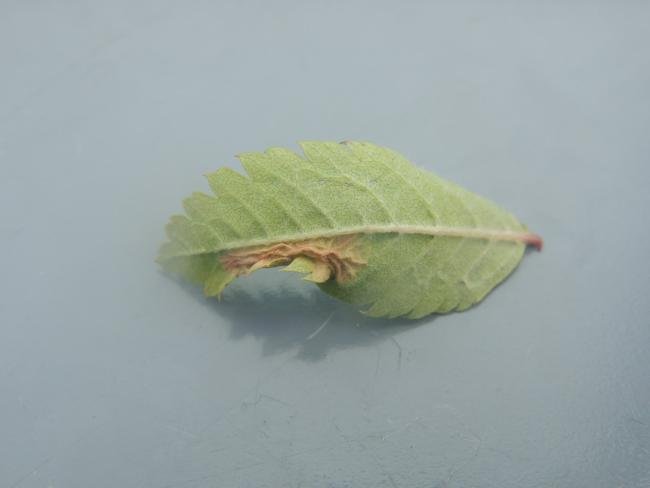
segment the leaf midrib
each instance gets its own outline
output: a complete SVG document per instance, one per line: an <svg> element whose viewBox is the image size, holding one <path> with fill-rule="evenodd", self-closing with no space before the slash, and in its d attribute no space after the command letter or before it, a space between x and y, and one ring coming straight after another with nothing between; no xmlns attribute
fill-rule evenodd
<svg viewBox="0 0 650 488"><path fill-rule="evenodd" d="M327 238L355 234L374 234L391 233L415 235L424 235L446 237L453 237L473 239L481 239L491 241L506 241L536 246L539 250L542 245L542 240L538 235L525 231L517 231L498 229L459 227L444 226L391 224L374 224L372 225L365 225L342 227L335 229L325 229L253 239L244 239L232 241L217 248L199 252L179 253L175 256L188 256L215 253L236 249L250 247L271 245L283 242L299 241L322 238Z"/></svg>

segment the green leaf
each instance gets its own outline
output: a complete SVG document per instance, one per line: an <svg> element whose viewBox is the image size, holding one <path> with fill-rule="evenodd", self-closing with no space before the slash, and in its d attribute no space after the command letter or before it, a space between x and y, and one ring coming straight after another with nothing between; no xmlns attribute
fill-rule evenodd
<svg viewBox="0 0 650 488"><path fill-rule="evenodd" d="M205 295L216 296L235 278L264 267L287 266L286 270L302 273L327 293L358 306L370 315L394 317L404 315L414 319L429 314L464 310L481 300L519 264L527 244L541 248L541 238L531 233L509 213L489 201L414 165L394 151L365 142L303 142L304 158L286 149L273 148L261 153L245 153L238 156L249 177L224 167L206 176L214 195L195 193L184 201L185 216L173 215L166 229L169 240L161 248L158 260L164 268L204 286Z"/></svg>

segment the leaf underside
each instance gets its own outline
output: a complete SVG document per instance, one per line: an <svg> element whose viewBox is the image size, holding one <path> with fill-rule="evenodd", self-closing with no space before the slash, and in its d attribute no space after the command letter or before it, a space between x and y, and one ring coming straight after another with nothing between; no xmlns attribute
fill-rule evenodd
<svg viewBox="0 0 650 488"><path fill-rule="evenodd" d="M217 296L234 279L263 267L287 266L286 270L302 273L327 293L356 305L371 316L418 318L429 314L465 310L482 299L519 264L527 243L541 247L541 239L528 231L516 218L491 202L416 166L392 150L363 142L305 142L300 144L304 157L286 149L273 148L261 153L244 153L237 156L249 177L224 167L206 176L214 196L196 192L183 202L186 215L173 215L166 229L169 240L161 248L158 260L165 269L203 286L206 295Z"/></svg>

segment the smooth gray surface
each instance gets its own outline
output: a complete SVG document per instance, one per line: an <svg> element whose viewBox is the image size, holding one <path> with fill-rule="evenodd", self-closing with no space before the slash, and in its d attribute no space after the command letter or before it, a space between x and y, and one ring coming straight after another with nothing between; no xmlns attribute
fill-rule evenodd
<svg viewBox="0 0 650 488"><path fill-rule="evenodd" d="M648 2L469 3L349 2L34 2L0 2L0 262L2 269L0 363L0 487L93 487L650 487L650 362L649 301L650 8ZM372 321L281 272L267 271L236 284L219 304L160 273L153 262L168 217L191 191L208 188L201 175L222 165L238 166L232 154L274 146L293 146L300 139L364 139L392 147L422 165L504 205L546 238L544 253L528 253L520 268L481 305L467 312L412 323Z"/></svg>

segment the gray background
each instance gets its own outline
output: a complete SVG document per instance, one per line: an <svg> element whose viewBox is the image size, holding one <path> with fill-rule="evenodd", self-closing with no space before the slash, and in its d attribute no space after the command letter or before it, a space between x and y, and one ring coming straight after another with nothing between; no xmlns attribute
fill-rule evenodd
<svg viewBox="0 0 650 488"><path fill-rule="evenodd" d="M0 263L1 267L0 414L0 487L94 487L650 487L650 361L649 302L650 6L648 2L469 3L399 2L0 2ZM168 217L191 191L208 189L201 175L226 164L237 168L234 153L295 144L300 139L366 139L396 149L414 161L500 203L547 239L543 253L529 252L519 269L481 305L467 312L412 322L370 320L285 273L266 271L232 286L220 304L159 272L153 261Z"/></svg>

